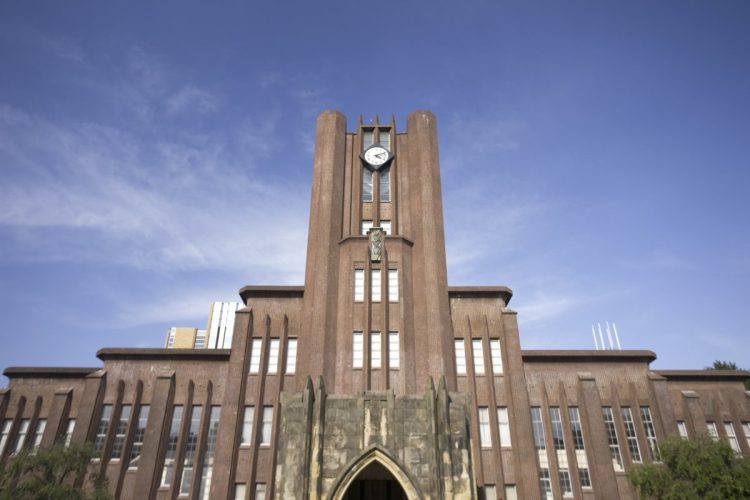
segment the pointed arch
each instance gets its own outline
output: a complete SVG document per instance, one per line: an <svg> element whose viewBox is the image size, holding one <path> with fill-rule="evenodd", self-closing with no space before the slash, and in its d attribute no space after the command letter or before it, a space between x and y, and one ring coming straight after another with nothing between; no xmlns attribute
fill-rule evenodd
<svg viewBox="0 0 750 500"><path fill-rule="evenodd" d="M337 481L336 484L328 498L330 500L343 500L349 488L359 475L363 471L370 465L376 462L385 468L401 486L408 500L421 500L422 496L416 484L409 475L388 452L377 446L373 446L362 454L361 456L348 464Z"/></svg>

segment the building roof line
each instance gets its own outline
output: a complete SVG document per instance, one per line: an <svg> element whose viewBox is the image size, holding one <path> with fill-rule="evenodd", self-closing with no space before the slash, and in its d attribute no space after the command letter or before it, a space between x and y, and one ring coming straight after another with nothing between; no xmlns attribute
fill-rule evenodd
<svg viewBox="0 0 750 500"><path fill-rule="evenodd" d="M523 361L528 362L565 362L576 361L599 362L634 362L638 361L650 363L658 358L653 351L647 350L607 350L603 351L591 350L521 350Z"/></svg>
<svg viewBox="0 0 750 500"><path fill-rule="evenodd" d="M2 374L9 378L34 378L38 377L61 378L84 378L92 373L101 369L101 367L37 367L25 366L19 367L7 367Z"/></svg>
<svg viewBox="0 0 750 500"><path fill-rule="evenodd" d="M216 361L226 361L231 353L231 349L204 349L182 348L104 348L97 351L96 356L103 361L121 359L163 359Z"/></svg>
<svg viewBox="0 0 750 500"><path fill-rule="evenodd" d="M669 380L735 380L742 381L750 378L750 371L742 370L719 370L710 369L706 370L654 370L655 373Z"/></svg>

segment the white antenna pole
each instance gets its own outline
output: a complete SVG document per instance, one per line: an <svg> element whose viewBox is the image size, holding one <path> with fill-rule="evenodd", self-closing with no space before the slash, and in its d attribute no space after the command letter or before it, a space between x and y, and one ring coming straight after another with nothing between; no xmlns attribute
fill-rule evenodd
<svg viewBox="0 0 750 500"><path fill-rule="evenodd" d="M608 338L611 351L612 350L614 350L614 344L611 332L609 327L609 323L607 321L606 324L606 331Z"/></svg>
<svg viewBox="0 0 750 500"><path fill-rule="evenodd" d="M602 348L602 350L606 350L606 346L602 332L601 325L598 321L597 326L598 324L598 330Z"/></svg>
<svg viewBox="0 0 750 500"><path fill-rule="evenodd" d="M613 322L612 326L613 328L616 341L618 350L620 350L622 349L620 343L619 337L617 331L615 323Z"/></svg>
<svg viewBox="0 0 750 500"><path fill-rule="evenodd" d="M599 348L598 343L597 341L595 329L592 323L592 333L595 344L595 348L598 352Z"/></svg>

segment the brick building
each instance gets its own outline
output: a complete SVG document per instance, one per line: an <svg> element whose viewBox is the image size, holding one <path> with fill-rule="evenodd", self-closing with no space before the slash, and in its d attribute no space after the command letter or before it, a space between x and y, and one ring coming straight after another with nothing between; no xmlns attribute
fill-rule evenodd
<svg viewBox="0 0 750 500"><path fill-rule="evenodd" d="M305 281L303 286L246 286L240 290L243 307L231 311L233 328L203 333L198 348L140 349L104 348L97 352L102 365L94 368L6 368L9 386L0 390L0 460L7 461L21 447L47 447L56 442L93 442L102 457L91 465L105 471L116 498L313 499L635 498L624 474L633 463L657 460L659 441L668 434L710 434L726 438L738 453L750 455L750 398L743 385L747 371L656 371L649 368L656 355L650 351L522 351L515 312L508 307L513 293L504 286L468 287L448 286L436 126L434 115L420 110L409 115L405 132L397 132L394 124L359 125L349 133L343 115L326 110L317 120ZM189 343L195 346L198 330Z"/></svg>

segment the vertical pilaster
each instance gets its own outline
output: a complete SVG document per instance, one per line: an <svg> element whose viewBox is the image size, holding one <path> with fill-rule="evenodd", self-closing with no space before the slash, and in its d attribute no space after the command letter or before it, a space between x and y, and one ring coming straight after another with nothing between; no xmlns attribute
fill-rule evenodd
<svg viewBox="0 0 750 500"><path fill-rule="evenodd" d="M106 371L99 370L86 376L82 397L80 401L76 418L76 424L72 438L72 443L83 444L92 437L98 416L98 411L101 406L101 402L104 396L106 385Z"/></svg>
<svg viewBox="0 0 750 500"><path fill-rule="evenodd" d="M597 498L604 499L619 498L616 478L610 457L610 453L607 435L602 414L602 405L596 381L592 374L580 372L579 377L580 399L584 403L580 406L584 428L588 430L589 441L591 450L590 456L598 458L589 462L593 487Z"/></svg>
<svg viewBox="0 0 750 500"><path fill-rule="evenodd" d="M72 397L72 388L66 388L64 389L58 389L54 394L47 417L47 425L41 443L41 448L48 448L54 445L58 438L65 430L67 423L67 414L68 416Z"/></svg>

